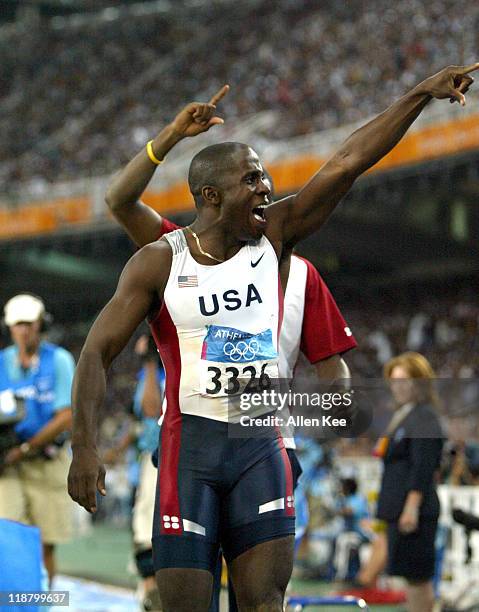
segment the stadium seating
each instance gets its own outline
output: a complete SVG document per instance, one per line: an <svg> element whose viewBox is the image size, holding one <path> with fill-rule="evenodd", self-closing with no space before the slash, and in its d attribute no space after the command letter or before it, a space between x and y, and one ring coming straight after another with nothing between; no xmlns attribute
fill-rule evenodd
<svg viewBox="0 0 479 612"><path fill-rule="evenodd" d="M267 139L282 139L349 123L367 117L436 68L456 61L468 62L476 59L479 5L463 0L441 0L392 3L380 0L357 4L353 13L345 3L282 0L274 3L258 0L253 8L249 3L226 2L195 7L195 20L190 19L191 7L181 4L166 12L135 14L128 9L95 15L79 24L75 22L60 27L53 21L25 31L22 26L0 33L1 78L0 111L0 179L13 194L20 181L43 183L109 172L133 154L182 104L197 97L205 98L221 84L230 81L234 89L221 107L230 122L269 108L277 112L275 126L262 136ZM381 40L381 53L375 43Z"/></svg>

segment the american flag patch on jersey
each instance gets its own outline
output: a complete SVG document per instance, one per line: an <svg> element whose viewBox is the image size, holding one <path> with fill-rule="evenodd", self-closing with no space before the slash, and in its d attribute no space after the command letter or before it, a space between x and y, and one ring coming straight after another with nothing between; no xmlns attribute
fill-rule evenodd
<svg viewBox="0 0 479 612"><path fill-rule="evenodd" d="M193 287L197 287L198 285L198 279L196 275L190 275L186 276L178 276L178 288Z"/></svg>

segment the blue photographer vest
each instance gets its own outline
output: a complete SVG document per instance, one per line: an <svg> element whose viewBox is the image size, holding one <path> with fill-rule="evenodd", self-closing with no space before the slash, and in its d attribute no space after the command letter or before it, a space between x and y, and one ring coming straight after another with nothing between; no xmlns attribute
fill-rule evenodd
<svg viewBox="0 0 479 612"><path fill-rule="evenodd" d="M38 432L54 415L55 385L55 372L54 355L57 347L48 343L41 343L39 351L39 358L38 365L30 369L25 376L13 381L9 376L4 353L10 349L0 350L0 391L11 389L16 395L25 399L25 417L15 427L16 434L21 441L28 440Z"/></svg>

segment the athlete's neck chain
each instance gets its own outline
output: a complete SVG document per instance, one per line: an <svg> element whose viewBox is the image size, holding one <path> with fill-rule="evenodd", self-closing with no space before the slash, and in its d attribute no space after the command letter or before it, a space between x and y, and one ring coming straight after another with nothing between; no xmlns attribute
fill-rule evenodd
<svg viewBox="0 0 479 612"><path fill-rule="evenodd" d="M203 250L201 246L199 238L192 228L188 226L186 229L189 230L196 242L197 247L200 253L206 257L210 259L219 263L223 263L225 261L224 259L220 259Z"/></svg>

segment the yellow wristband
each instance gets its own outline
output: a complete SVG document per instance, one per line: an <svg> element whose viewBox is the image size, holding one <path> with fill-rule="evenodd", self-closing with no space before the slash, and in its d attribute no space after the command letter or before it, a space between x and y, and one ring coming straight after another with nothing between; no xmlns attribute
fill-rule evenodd
<svg viewBox="0 0 479 612"><path fill-rule="evenodd" d="M151 140L147 143L146 148L147 154L152 163L156 165L160 165L165 160L161 160L157 158L153 151L152 145L153 141L154 140Z"/></svg>

